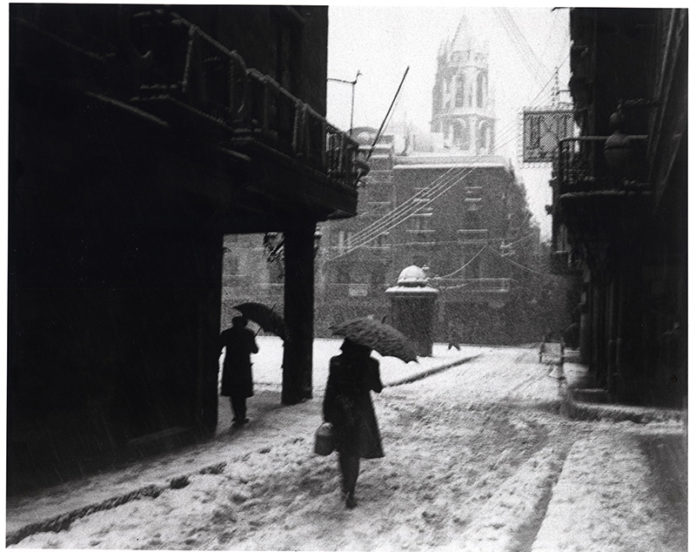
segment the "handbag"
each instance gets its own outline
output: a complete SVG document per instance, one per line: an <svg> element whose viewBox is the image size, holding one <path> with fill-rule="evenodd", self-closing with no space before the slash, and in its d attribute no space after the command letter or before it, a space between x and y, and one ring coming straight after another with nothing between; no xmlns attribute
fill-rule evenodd
<svg viewBox="0 0 696 552"><path fill-rule="evenodd" d="M324 456L327 456L333 452L335 447L334 442L333 428L332 424L328 422L323 422L315 432L314 447L314 453Z"/></svg>

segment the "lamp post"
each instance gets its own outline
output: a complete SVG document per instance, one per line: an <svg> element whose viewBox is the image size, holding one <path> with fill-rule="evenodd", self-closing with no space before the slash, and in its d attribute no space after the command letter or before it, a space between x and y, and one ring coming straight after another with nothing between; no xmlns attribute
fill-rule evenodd
<svg viewBox="0 0 696 552"><path fill-rule="evenodd" d="M327 81L337 82L351 85L351 100L350 123L349 134L352 138L353 128L354 104L355 90L355 86L357 82L358 78L362 74L359 69L355 75L355 79L351 81L343 79L333 78L327 78Z"/></svg>

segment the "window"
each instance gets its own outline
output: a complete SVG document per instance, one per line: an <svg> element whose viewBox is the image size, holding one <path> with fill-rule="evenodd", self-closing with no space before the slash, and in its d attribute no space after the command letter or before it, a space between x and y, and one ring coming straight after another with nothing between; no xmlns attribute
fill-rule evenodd
<svg viewBox="0 0 696 552"><path fill-rule="evenodd" d="M477 107L483 107L484 103L486 83L486 77L484 73L480 73L477 78L477 86L476 103Z"/></svg>
<svg viewBox="0 0 696 552"><path fill-rule="evenodd" d="M375 245L379 247L383 247L387 245L388 243L388 235L387 233L383 233L378 236L377 237L374 241Z"/></svg>
<svg viewBox="0 0 696 552"><path fill-rule="evenodd" d="M349 284L351 281L350 272L348 268L344 266L337 268L336 278L336 282L340 284Z"/></svg>
<svg viewBox="0 0 696 552"><path fill-rule="evenodd" d="M239 258L236 256L228 255L226 261L226 267L228 275L239 275L240 271L239 270Z"/></svg>
<svg viewBox="0 0 696 552"><path fill-rule="evenodd" d="M417 266L423 267L428 265L427 259L425 256L421 255L415 255L413 258L413 264Z"/></svg>
<svg viewBox="0 0 696 552"><path fill-rule="evenodd" d="M464 98L465 80L463 75L458 75L456 81L455 106L456 107L462 107L464 104Z"/></svg>
<svg viewBox="0 0 696 552"><path fill-rule="evenodd" d="M338 230L338 249L341 251L349 247L351 238L351 232L343 230Z"/></svg>
<svg viewBox="0 0 696 552"><path fill-rule="evenodd" d="M490 129L489 124L485 123L480 126L479 130L479 134L478 147L479 152L488 153L490 150Z"/></svg>
<svg viewBox="0 0 696 552"><path fill-rule="evenodd" d="M467 211L465 217L465 228L470 229L480 229L482 226L480 213L477 211Z"/></svg>
<svg viewBox="0 0 696 552"><path fill-rule="evenodd" d="M466 197L464 201L466 210L471 212L472 211L476 211L480 210L482 202L482 198L478 197Z"/></svg>
<svg viewBox="0 0 696 552"><path fill-rule="evenodd" d="M467 266L465 270L466 277L473 278L481 278L481 256L479 255L471 260Z"/></svg>
<svg viewBox="0 0 696 552"><path fill-rule="evenodd" d="M470 126L468 121L464 121L462 131L461 150L470 150Z"/></svg>
<svg viewBox="0 0 696 552"><path fill-rule="evenodd" d="M455 145L460 145L462 141L462 128L460 123L456 121L453 125L453 141Z"/></svg>
<svg viewBox="0 0 696 552"><path fill-rule="evenodd" d="M370 275L370 282L372 286L383 286L386 282L386 276L384 268L380 267L373 270Z"/></svg>
<svg viewBox="0 0 696 552"><path fill-rule="evenodd" d="M412 216L412 229L418 231L426 231L431 230L431 225L432 213L420 213Z"/></svg>

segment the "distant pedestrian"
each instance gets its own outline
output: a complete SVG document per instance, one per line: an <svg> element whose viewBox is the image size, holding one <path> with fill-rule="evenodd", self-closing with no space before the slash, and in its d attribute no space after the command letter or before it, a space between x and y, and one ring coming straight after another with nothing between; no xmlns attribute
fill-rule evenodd
<svg viewBox="0 0 696 552"><path fill-rule="evenodd" d="M329 422L333 425L335 447L338 453L339 468L341 473L343 498L348 509L356 507L355 491L360 465L360 458L380 458L384 456L380 434L370 394L371 390L379 393L384 388L380 378L378 361L370 356L371 349L346 339L341 346L342 354L334 357L330 360L329 373L323 404L323 417L325 422Z"/></svg>
<svg viewBox="0 0 696 552"><path fill-rule="evenodd" d="M572 349L576 349L579 345L579 337L580 327L577 322L573 322L564 329L563 334L563 338L564 342L568 347Z"/></svg>
<svg viewBox="0 0 696 552"><path fill-rule="evenodd" d="M451 319L448 324L448 328L447 335L448 345L447 349L448 351L452 348L456 348L457 351L460 351L459 341L460 337L458 329L458 323Z"/></svg>
<svg viewBox="0 0 696 552"><path fill-rule="evenodd" d="M250 354L258 352L258 347L256 343L254 333L246 328L247 320L243 317L234 317L232 327L220 333L219 346L220 351L224 347L226 351L223 366L221 396L230 396L234 427L240 427L250 421L246 416L246 398L253 396L252 364L250 360Z"/></svg>

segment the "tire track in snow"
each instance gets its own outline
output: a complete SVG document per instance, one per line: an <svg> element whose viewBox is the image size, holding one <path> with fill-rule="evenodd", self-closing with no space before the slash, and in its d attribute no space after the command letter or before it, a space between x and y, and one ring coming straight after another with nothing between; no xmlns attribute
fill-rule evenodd
<svg viewBox="0 0 696 552"><path fill-rule="evenodd" d="M523 552L528 551L540 526L550 499L553 486L558 479L566 456L571 445L566 443L545 447L534 454L497 488L489 500L477 509L477 513L454 544L456 548L465 552Z"/></svg>

